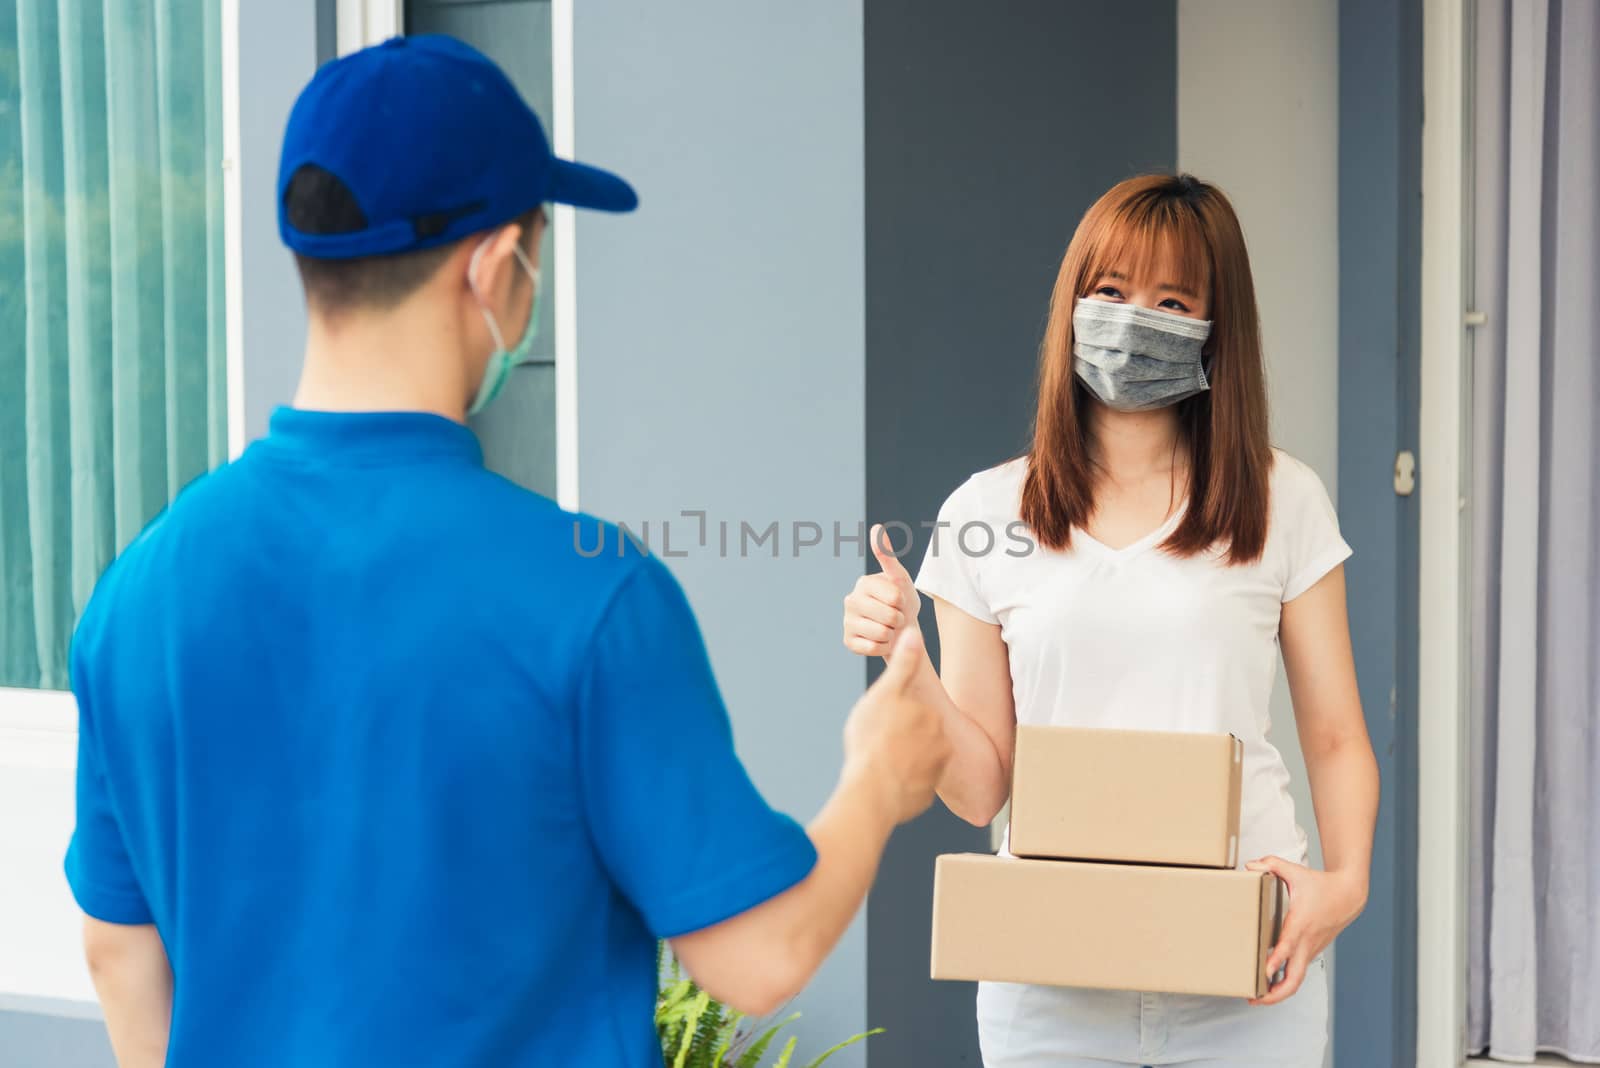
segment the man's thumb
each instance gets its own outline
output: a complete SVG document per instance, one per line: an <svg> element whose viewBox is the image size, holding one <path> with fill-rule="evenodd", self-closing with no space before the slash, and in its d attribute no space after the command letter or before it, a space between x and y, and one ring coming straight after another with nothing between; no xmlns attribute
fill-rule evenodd
<svg viewBox="0 0 1600 1068"><path fill-rule="evenodd" d="M903 690L915 675L923 646L922 635L915 620L910 620L903 628L891 650L883 677L885 684L897 690Z"/></svg>
<svg viewBox="0 0 1600 1068"><path fill-rule="evenodd" d="M898 581L909 578L909 573L893 551L884 526L876 523L871 529L870 536L874 555L885 573Z"/></svg>

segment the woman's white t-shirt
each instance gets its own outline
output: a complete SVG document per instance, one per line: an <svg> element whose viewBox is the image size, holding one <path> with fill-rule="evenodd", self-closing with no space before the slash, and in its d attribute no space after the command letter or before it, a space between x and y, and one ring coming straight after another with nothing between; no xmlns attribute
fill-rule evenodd
<svg viewBox="0 0 1600 1068"><path fill-rule="evenodd" d="M1181 509L1150 535L1115 551L1076 529L1065 552L1039 546L1020 519L1020 495L1027 462L1024 457L974 475L947 498L915 585L984 622L999 624L1008 652L1017 720L1023 724L1232 733L1244 742L1240 863L1272 853L1305 864L1308 839L1296 819L1286 766L1267 736L1282 606L1306 591L1350 555L1325 488L1313 470L1276 449L1270 483L1269 529L1263 556L1254 563L1230 567L1220 549L1181 559L1159 549L1181 519Z"/></svg>

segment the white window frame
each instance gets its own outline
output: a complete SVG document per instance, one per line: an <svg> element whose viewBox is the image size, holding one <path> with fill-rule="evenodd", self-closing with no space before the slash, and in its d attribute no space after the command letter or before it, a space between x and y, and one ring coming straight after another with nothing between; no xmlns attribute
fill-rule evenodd
<svg viewBox="0 0 1600 1068"><path fill-rule="evenodd" d="M9 732L64 731L75 734L77 711L74 696L69 691L0 687L0 738L6 737ZM0 745L0 753L6 750Z"/></svg>
<svg viewBox="0 0 1600 1068"><path fill-rule="evenodd" d="M242 290L243 260L241 170L239 0L220 0L221 76L223 100L223 126L224 295L228 454L231 461L242 453L246 442L246 424Z"/></svg>
<svg viewBox="0 0 1600 1068"><path fill-rule="evenodd" d="M403 32L404 0L337 0L336 14L337 55L343 56L372 44L380 43Z"/></svg>
<svg viewBox="0 0 1600 1068"><path fill-rule="evenodd" d="M556 205L552 214L555 288L555 393L556 407L557 503L566 510L579 509L578 369L577 364L576 212L570 205ZM575 157L574 0L551 0L553 99L552 148L559 157L570 159Z"/></svg>
<svg viewBox="0 0 1600 1068"><path fill-rule="evenodd" d="M1421 347L1419 527L1417 965L1417 1065L1459 1066L1465 1062L1467 690L1462 676L1466 667L1465 480L1471 476L1465 458L1467 364L1466 185L1467 172L1466 47L1467 0L1423 0L1423 57Z"/></svg>

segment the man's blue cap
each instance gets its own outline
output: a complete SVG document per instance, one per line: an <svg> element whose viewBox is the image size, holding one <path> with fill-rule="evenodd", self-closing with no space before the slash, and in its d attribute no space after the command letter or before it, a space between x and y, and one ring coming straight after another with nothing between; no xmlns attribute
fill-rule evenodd
<svg viewBox="0 0 1600 1068"><path fill-rule="evenodd" d="M290 115L280 162L278 193L280 234L288 248L313 259L341 259L408 252L448 244L467 235L509 223L547 201L617 212L632 210L638 204L634 189L613 173L554 157L539 119L498 66L480 52L451 37L430 36L398 37L324 65L301 94ZM292 178L305 166L320 168L348 187L365 225L349 232L306 234L290 224L284 200Z"/></svg>

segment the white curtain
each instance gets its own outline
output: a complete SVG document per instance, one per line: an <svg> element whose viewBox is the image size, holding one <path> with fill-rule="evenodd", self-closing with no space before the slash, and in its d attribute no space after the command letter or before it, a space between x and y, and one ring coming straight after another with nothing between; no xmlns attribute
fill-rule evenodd
<svg viewBox="0 0 1600 1068"><path fill-rule="evenodd" d="M1506 1060L1529 1060L1540 1050L1600 1064L1600 538L1600 267L1600 4L1593 0L1478 0L1475 112L1475 295L1489 323L1474 332L1472 719L1473 776L1469 900L1469 1047Z"/></svg>
<svg viewBox="0 0 1600 1068"><path fill-rule="evenodd" d="M223 331L220 56L217 0L0 0L0 344L0 686L64 688L67 684L66 649L72 626L103 568L186 483L226 457Z"/></svg>

